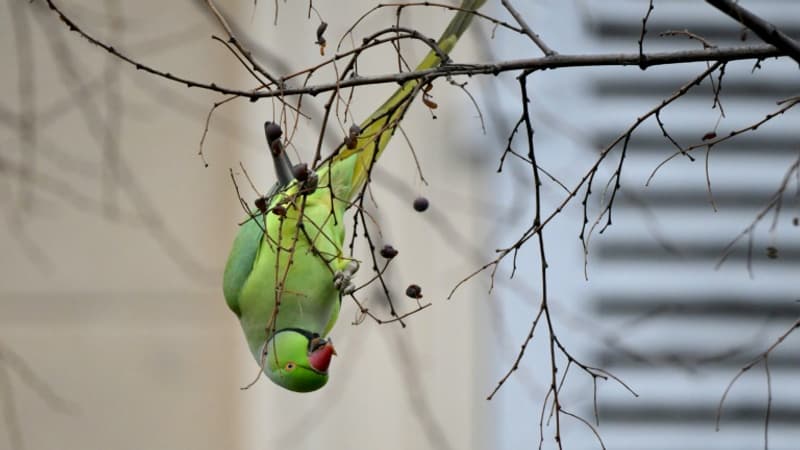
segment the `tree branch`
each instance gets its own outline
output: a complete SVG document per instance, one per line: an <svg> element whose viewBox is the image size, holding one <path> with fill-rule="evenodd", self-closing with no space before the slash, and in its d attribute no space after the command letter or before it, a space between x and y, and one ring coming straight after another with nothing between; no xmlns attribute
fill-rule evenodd
<svg viewBox="0 0 800 450"><path fill-rule="evenodd" d="M281 95L285 96L303 94L315 95L324 92L363 85L397 83L418 79L429 81L438 78L459 75L474 75L489 74L494 75L504 72L524 70L531 71L571 67L612 66L642 66L642 61L638 53L618 53L613 54L579 55L558 54L547 57L512 60L489 64L450 64L427 70L351 78L337 82L306 86L302 88L286 89L280 92L250 92L242 91L241 95L256 98L267 98ZM694 62L723 62L785 56L785 53L770 45L663 52L644 54L644 67L661 65L678 64ZM225 93L237 94L236 90Z"/></svg>
<svg viewBox="0 0 800 450"><path fill-rule="evenodd" d="M553 50L540 38L538 34L532 31L532 30L519 12L511 4L508 0L501 0L501 3L514 18L517 22L523 31L539 48L547 56L552 56L558 53Z"/></svg>
<svg viewBox="0 0 800 450"><path fill-rule="evenodd" d="M251 51L243 45L241 41L235 37L233 32L227 21L212 0L206 0L208 7L219 23L225 31L227 36L227 42L234 46L251 65L253 70L266 77L272 83L279 87L282 83L253 58ZM266 86L266 84L256 76L253 77ZM247 67L249 71L251 67Z"/></svg>
<svg viewBox="0 0 800 450"><path fill-rule="evenodd" d="M707 0L707 2L754 32L763 40L779 49L799 63L800 63L800 44L796 41L775 27L772 23L768 22L730 0Z"/></svg>

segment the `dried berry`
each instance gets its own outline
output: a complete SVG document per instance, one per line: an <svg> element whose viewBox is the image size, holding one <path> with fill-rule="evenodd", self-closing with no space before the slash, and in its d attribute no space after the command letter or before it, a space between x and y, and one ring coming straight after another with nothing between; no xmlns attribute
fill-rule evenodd
<svg viewBox="0 0 800 450"><path fill-rule="evenodd" d="M256 199L254 203L256 208L262 213L265 213L267 208L267 198L265 197L260 197Z"/></svg>
<svg viewBox="0 0 800 450"><path fill-rule="evenodd" d="M310 171L306 163L301 163L296 165L292 168L293 175L298 181L303 182L307 180L310 174Z"/></svg>
<svg viewBox="0 0 800 450"><path fill-rule="evenodd" d="M324 37L324 34L328 26L328 25L325 21L321 22L316 31L316 33L317 39L316 44L325 46L326 41Z"/></svg>
<svg viewBox="0 0 800 450"><path fill-rule="evenodd" d="M286 208L282 205L275 205L277 206L273 207L271 211L276 215L281 217L285 216L286 212Z"/></svg>
<svg viewBox="0 0 800 450"><path fill-rule="evenodd" d="M778 250L776 247L772 246L768 246L766 249L766 254L769 259L777 259L778 257Z"/></svg>
<svg viewBox="0 0 800 450"><path fill-rule="evenodd" d="M380 255L385 258L387 259L391 259L397 256L398 252L395 248L390 245L385 245L380 251Z"/></svg>
<svg viewBox="0 0 800 450"><path fill-rule="evenodd" d="M415 299L419 299L423 297L421 287L415 284L412 284L407 287L406 291L406 295L411 298Z"/></svg>
<svg viewBox="0 0 800 450"><path fill-rule="evenodd" d="M419 197L414 200L413 204L413 208L417 211L419 212L423 212L428 209L429 205L429 201L424 197Z"/></svg>
<svg viewBox="0 0 800 450"><path fill-rule="evenodd" d="M431 96L427 94L423 94L422 100L425 105L430 109L434 109L438 108L438 104L432 100L432 96Z"/></svg>
<svg viewBox="0 0 800 450"><path fill-rule="evenodd" d="M716 138L717 136L716 132L712 131L710 131L703 135L702 140L704 141Z"/></svg>
<svg viewBox="0 0 800 450"><path fill-rule="evenodd" d="M324 37L324 33L328 25L325 21L321 22L316 31L317 40L316 43L320 48L320 56L324 56L325 52L326 43L326 39Z"/></svg>

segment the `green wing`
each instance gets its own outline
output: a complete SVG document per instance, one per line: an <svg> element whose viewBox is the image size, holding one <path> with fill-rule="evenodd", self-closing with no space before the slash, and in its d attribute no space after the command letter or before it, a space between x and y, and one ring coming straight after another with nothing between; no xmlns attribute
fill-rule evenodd
<svg viewBox="0 0 800 450"><path fill-rule="evenodd" d="M241 226L235 239L225 269L223 280L223 291L227 306L238 316L242 315L239 303L239 298L243 285L251 273L262 238L264 225L264 217L260 215L248 221Z"/></svg>

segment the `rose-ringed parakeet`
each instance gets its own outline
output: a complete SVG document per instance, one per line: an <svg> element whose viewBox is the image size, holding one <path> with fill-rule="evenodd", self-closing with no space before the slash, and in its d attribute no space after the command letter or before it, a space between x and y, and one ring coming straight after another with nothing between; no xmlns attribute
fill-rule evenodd
<svg viewBox="0 0 800 450"><path fill-rule="evenodd" d="M273 382L292 391L307 392L321 388L328 381L328 367L335 349L327 336L338 316L342 294L353 289L349 281L358 265L343 254L345 235L344 212L369 178L370 169L385 148L408 107L422 86L420 80L406 82L359 127L354 127L352 134L339 149L313 171L302 166L292 167L282 147L280 127L268 122L265 128L279 181L271 194L239 229L226 265L223 283L224 296L229 307L239 318L251 352L265 373ZM416 69L422 70L438 66L470 24L474 15L469 12L479 8L486 0L465 0L437 43L438 49L430 51Z"/></svg>

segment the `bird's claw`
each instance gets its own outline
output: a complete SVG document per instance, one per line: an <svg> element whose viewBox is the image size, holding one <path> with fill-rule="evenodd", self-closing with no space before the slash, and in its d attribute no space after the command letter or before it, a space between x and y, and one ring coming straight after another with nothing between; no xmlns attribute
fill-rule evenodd
<svg viewBox="0 0 800 450"><path fill-rule="evenodd" d="M351 294L355 291L356 287L352 280L353 277L359 268L358 262L354 260L351 260L342 271L337 271L334 275L334 286L339 290L342 295L347 295Z"/></svg>

